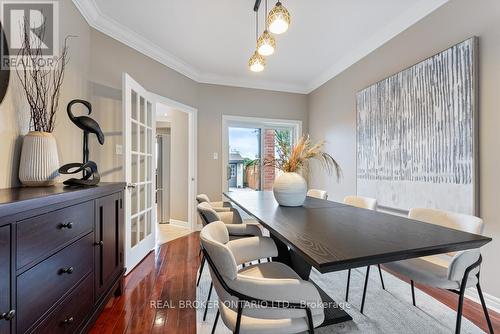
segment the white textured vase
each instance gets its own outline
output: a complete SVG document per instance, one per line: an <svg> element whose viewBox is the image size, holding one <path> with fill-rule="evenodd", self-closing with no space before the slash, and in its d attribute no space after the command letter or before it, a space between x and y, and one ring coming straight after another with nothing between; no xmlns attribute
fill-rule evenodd
<svg viewBox="0 0 500 334"><path fill-rule="evenodd" d="M274 183L273 188L274 197L279 204L283 206L302 206L306 198L307 190L307 184L304 178L300 174L296 173L284 173L278 177Z"/></svg>
<svg viewBox="0 0 500 334"><path fill-rule="evenodd" d="M59 175L58 171L59 163L57 145L55 138L51 133L34 131L28 133L24 138L22 147L19 171L19 179L23 185L32 187L43 186L50 186L55 184Z"/></svg>

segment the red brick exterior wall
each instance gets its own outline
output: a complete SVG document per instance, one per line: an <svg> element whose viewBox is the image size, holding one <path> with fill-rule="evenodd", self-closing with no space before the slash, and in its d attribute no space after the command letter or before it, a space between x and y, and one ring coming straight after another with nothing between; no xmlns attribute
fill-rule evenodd
<svg viewBox="0 0 500 334"><path fill-rule="evenodd" d="M275 131L272 129L265 129L264 135L263 156L265 160L269 159L273 159L275 156ZM269 166L265 166L263 172L263 190L271 190L274 182L276 173L275 168Z"/></svg>

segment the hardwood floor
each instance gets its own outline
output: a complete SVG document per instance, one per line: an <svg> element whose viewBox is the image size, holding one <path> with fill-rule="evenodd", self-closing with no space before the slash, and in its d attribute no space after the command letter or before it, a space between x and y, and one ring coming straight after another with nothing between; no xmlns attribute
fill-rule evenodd
<svg viewBox="0 0 500 334"><path fill-rule="evenodd" d="M166 333L173 334L180 333L185 334L196 333L196 314L194 308L178 308L180 300L195 300L196 277L199 264L198 252L199 248L199 240L198 233L191 234L171 241L159 247L157 251L151 253L125 278L124 291L121 297L111 299L91 330L90 334L135 333ZM169 304L154 305L157 300Z"/></svg>
<svg viewBox="0 0 500 334"><path fill-rule="evenodd" d="M486 322L481 304L475 302L465 297L464 304L463 315L468 319L474 323L488 334L488 327ZM424 286L419 284L415 284L415 287L423 291L452 309L456 310L458 302L458 295L452 292L440 289ZM495 333L500 333L500 314L489 309L489 313ZM394 273L392 274L409 283L409 280ZM418 307L418 297L415 301Z"/></svg>
<svg viewBox="0 0 500 334"><path fill-rule="evenodd" d="M198 252L199 248L199 238L198 233L193 233L164 244L155 252L150 253L126 278L124 291L121 297L111 299L108 303L92 329L91 334L151 333L185 334L196 333L196 314L194 308L179 308L179 301L187 300L194 301L196 297L195 289L197 272L199 264ZM482 310L481 305L466 299L464 306L464 316L487 332L487 327ZM424 287L417 285L418 288L436 298L451 308L456 310L457 296L451 292ZM500 332L500 314L490 311L490 315L496 332ZM155 301L166 301L169 305L155 305L163 307L154 307Z"/></svg>

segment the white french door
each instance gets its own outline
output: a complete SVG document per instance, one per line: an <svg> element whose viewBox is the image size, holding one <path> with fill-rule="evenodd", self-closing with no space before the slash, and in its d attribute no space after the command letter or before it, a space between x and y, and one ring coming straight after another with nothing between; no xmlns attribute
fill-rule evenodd
<svg viewBox="0 0 500 334"><path fill-rule="evenodd" d="M124 171L127 188L125 192L125 229L126 239L125 262L128 274L155 246L156 228L155 179L154 175L155 165L155 140L156 108L150 93L126 73L124 73L122 85L123 91L123 125Z"/></svg>

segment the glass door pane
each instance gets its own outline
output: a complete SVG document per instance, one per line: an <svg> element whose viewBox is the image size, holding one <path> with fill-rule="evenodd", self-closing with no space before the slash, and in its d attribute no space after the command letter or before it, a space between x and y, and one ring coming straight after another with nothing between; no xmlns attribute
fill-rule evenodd
<svg viewBox="0 0 500 334"><path fill-rule="evenodd" d="M261 190L261 129L257 128L233 127L228 127L229 149L227 173L229 189L233 191L238 190Z"/></svg>

